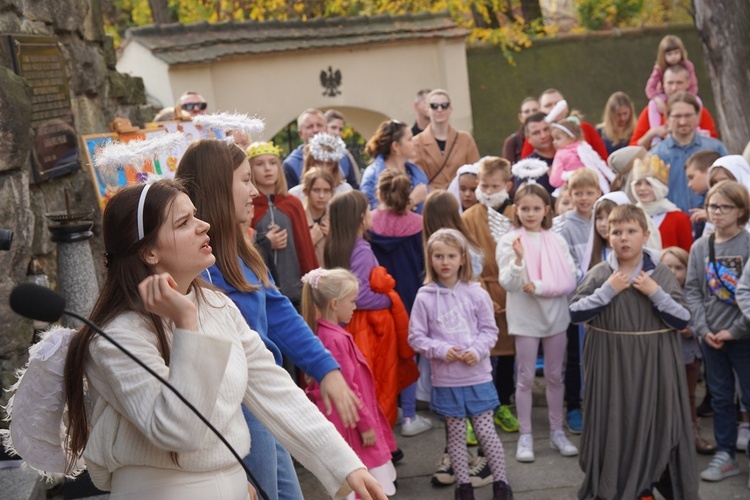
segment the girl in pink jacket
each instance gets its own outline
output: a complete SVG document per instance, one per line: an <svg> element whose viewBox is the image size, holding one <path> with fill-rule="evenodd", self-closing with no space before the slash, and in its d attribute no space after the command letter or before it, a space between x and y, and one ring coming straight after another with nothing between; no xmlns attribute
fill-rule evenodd
<svg viewBox="0 0 750 500"><path fill-rule="evenodd" d="M557 123L551 123L551 129L552 141L556 151L549 175L549 184L557 189L566 184L568 180L574 171L581 168L590 168L596 172L599 178L600 188L604 194L609 193L609 184L615 179L615 174L583 138L582 131L577 119L567 119Z"/></svg>
<svg viewBox="0 0 750 500"><path fill-rule="evenodd" d="M512 492L507 480L504 450L493 421L494 410L500 405L492 377L490 350L497 341L498 330L495 320L493 303L488 293L472 277L471 267L467 260L467 242L461 233L453 229L440 229L431 235L427 243L426 285L420 288L413 306L409 330L409 343L416 351L430 360L432 385L431 410L445 418L448 435L448 451L457 479L456 499L473 499L473 488L470 482L466 446L466 418L470 419L476 435L489 463L493 478L493 499L511 499Z"/></svg>
<svg viewBox="0 0 750 500"><path fill-rule="evenodd" d="M302 307L305 320L340 366L341 372L348 385L356 394L362 404L359 410L359 420L354 428L345 427L336 409L332 409L330 402L321 397L319 385L315 382L306 389L309 397L329 419L367 467L369 472L380 482L386 495L395 495L396 471L391 460L391 453L398 448L389 424L377 401L374 378L364 356L356 345L350 333L339 326L349 322L355 309L359 286L357 278L347 270L339 268L328 270L319 267L303 276ZM352 492L346 500L352 500L356 497Z"/></svg>

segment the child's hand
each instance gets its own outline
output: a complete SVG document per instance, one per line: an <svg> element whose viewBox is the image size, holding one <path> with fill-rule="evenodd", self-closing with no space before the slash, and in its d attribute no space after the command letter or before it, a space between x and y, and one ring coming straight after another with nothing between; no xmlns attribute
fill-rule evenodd
<svg viewBox="0 0 750 500"><path fill-rule="evenodd" d="M271 243L271 249L278 250L286 248L287 244L287 233L286 229L281 229L279 225L275 225L265 234Z"/></svg>
<svg viewBox="0 0 750 500"><path fill-rule="evenodd" d="M723 348L724 341L717 339L716 334L712 333L713 332L709 332L705 335L704 339L707 345L712 348L717 349L717 350Z"/></svg>
<svg viewBox="0 0 750 500"><path fill-rule="evenodd" d="M460 360L469 366L475 366L478 362L477 356L471 351L467 350L460 355Z"/></svg>
<svg viewBox="0 0 750 500"><path fill-rule="evenodd" d="M728 330L724 329L714 334L714 339L718 345L719 343L722 348L724 343L724 342L736 340Z"/></svg>
<svg viewBox="0 0 750 500"><path fill-rule="evenodd" d="M369 447L375 445L376 439L374 429L370 429L361 433L362 442L364 447Z"/></svg>
<svg viewBox="0 0 750 500"><path fill-rule="evenodd" d="M646 296L650 296L656 293L659 289L659 285L645 272L641 271L637 277L633 281L633 287L640 292Z"/></svg>
<svg viewBox="0 0 750 500"><path fill-rule="evenodd" d="M658 97L654 97L654 100L661 115L667 114L666 113L666 106L664 100L660 97L656 96Z"/></svg>
<svg viewBox="0 0 750 500"><path fill-rule="evenodd" d="M692 330L689 326L678 332L684 337L684 338L689 339L693 337L693 332Z"/></svg>
<svg viewBox="0 0 750 500"><path fill-rule="evenodd" d="M461 360L461 355L458 353L460 349L459 349L455 347L451 347L446 354L446 361L450 363Z"/></svg>
<svg viewBox="0 0 750 500"><path fill-rule="evenodd" d="M512 247L516 255L516 265L519 266L521 265L521 262L524 256L524 251L523 246L521 242L521 237L519 234L513 242Z"/></svg>
<svg viewBox="0 0 750 500"><path fill-rule="evenodd" d="M529 282L523 286L523 291L527 293L532 295L536 292L536 288L533 282Z"/></svg>
<svg viewBox="0 0 750 500"><path fill-rule="evenodd" d="M629 278L627 275L620 271L615 271L610 277L607 281L614 290L618 293L630 287Z"/></svg>
<svg viewBox="0 0 750 500"><path fill-rule="evenodd" d="M700 222L707 222L707 215L706 210L697 208L689 210L690 214L690 218L691 222L695 223Z"/></svg>

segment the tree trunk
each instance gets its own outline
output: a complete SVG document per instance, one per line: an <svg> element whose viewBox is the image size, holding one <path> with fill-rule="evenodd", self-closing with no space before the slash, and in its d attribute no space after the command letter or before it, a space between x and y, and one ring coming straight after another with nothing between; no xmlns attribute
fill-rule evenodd
<svg viewBox="0 0 750 500"><path fill-rule="evenodd" d="M520 0L521 5L522 15L527 24L536 19L542 19L542 13L539 0Z"/></svg>
<svg viewBox="0 0 750 500"><path fill-rule="evenodd" d="M169 8L168 0L148 0L152 15L153 21L156 24L165 24L178 22L177 12Z"/></svg>
<svg viewBox="0 0 750 500"><path fill-rule="evenodd" d="M750 137L750 62L750 2L746 0L693 0L695 22L702 44L704 58L715 102L722 139L730 153L741 154Z"/></svg>

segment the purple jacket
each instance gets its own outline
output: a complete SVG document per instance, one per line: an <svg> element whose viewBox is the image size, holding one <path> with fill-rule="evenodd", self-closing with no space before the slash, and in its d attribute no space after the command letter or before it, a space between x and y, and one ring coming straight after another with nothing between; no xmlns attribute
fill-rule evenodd
<svg viewBox="0 0 750 500"><path fill-rule="evenodd" d="M370 368L360 350L355 344L352 335L339 326L319 318L318 322L317 335L322 343L339 363L342 375L351 389L363 403L363 407L359 409L359 419L356 429L345 428L335 407L328 418L368 468L373 468L384 464L391 459L391 454L397 447L391 428L378 403L375 391L375 382ZM325 407L321 397L319 385L315 383L306 389L309 397L325 415ZM367 447L362 446L361 433L373 428L376 438L375 446Z"/></svg>
<svg viewBox="0 0 750 500"><path fill-rule="evenodd" d="M421 287L418 293L411 314L408 340L413 349L431 360L431 379L433 387L459 387L476 385L492 381L490 351L497 341L498 333L492 300L486 290L477 282L464 283L459 281L453 288L449 289L433 282ZM472 351L478 357L478 363L474 366L470 366L460 361L449 363L445 361L447 352L452 347Z"/></svg>
<svg viewBox="0 0 750 500"><path fill-rule="evenodd" d="M379 265L376 257L369 243L365 240L361 238L356 238L350 261L350 270L357 278L359 282L359 290L356 302L357 309L362 310L371 310L390 309L391 305L391 300L387 295L374 292L370 286L370 275L373 269Z"/></svg>

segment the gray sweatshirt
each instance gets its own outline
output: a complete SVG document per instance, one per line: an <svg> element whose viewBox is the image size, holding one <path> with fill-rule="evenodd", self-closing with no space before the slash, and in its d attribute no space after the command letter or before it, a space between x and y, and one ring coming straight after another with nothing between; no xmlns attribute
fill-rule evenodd
<svg viewBox="0 0 750 500"><path fill-rule="evenodd" d="M565 239L576 266L578 281L584 276L587 270L580 269L581 267L587 247L588 240L591 234L591 230L593 223L593 216L587 221L573 209L555 218L554 223L553 231L557 232Z"/></svg>
<svg viewBox="0 0 750 500"><path fill-rule="evenodd" d="M685 297L692 314L693 326L697 335L702 338L709 332L715 333L726 328L732 335L736 339L750 335L750 321L744 317L738 305L731 305L722 301L712 293L707 282L707 274L706 270L709 260L709 236L704 236L697 240L691 248L685 290ZM747 281L750 285L750 276L746 276L743 270L750 254L750 233L743 230L730 240L722 243L715 243L715 254L716 260L735 271L740 277L740 282ZM746 294L745 298L746 304L750 304L750 298ZM738 288L736 296L739 302L740 291ZM750 313L750 305L746 310ZM744 292L750 296L749 291Z"/></svg>

